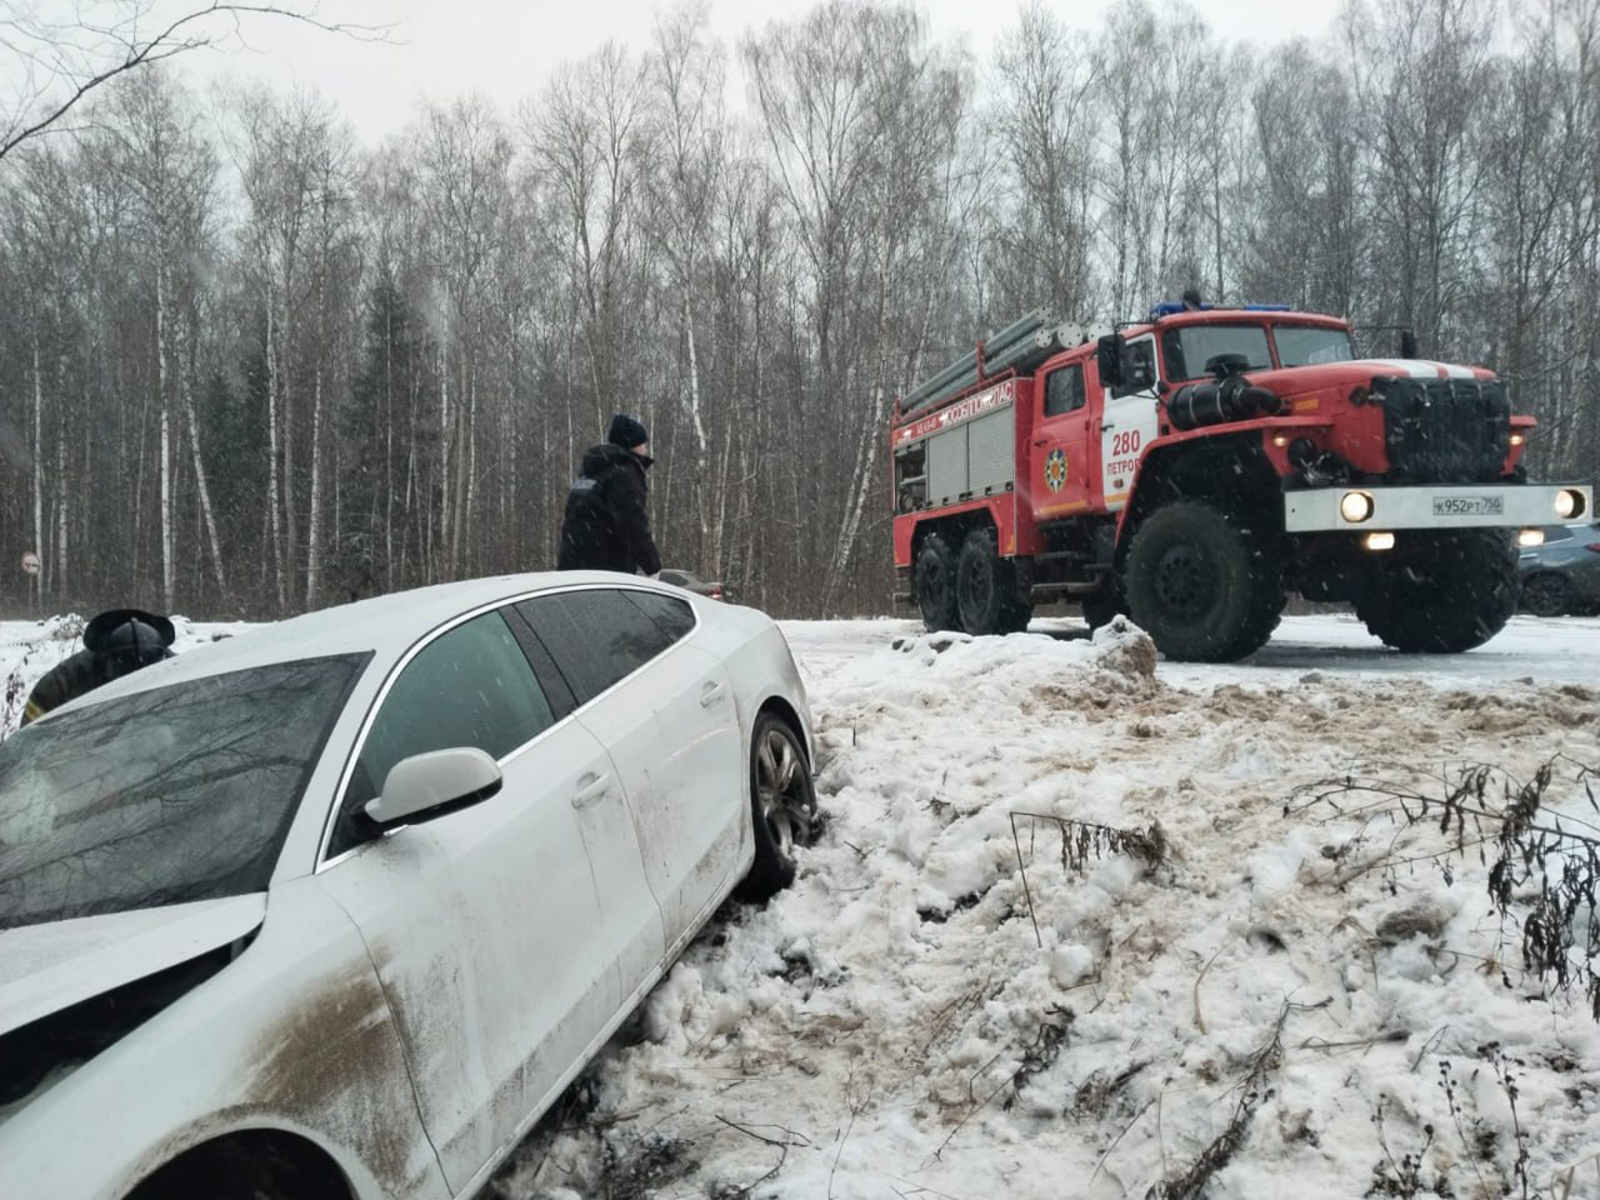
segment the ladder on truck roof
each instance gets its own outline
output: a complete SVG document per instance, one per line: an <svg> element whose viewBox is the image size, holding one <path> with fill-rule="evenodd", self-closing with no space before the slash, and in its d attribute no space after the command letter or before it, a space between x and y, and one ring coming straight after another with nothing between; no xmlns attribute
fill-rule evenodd
<svg viewBox="0 0 1600 1200"><path fill-rule="evenodd" d="M1110 329L1058 321L1045 310L1037 308L980 342L975 349L907 392L900 401L900 418L904 419L932 410L979 385L1008 372L1024 373L1035 369L1055 354L1099 337Z"/></svg>

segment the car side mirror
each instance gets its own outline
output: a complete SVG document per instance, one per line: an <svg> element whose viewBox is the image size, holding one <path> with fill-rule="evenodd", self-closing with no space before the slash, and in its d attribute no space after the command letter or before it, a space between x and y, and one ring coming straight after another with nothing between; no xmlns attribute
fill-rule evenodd
<svg viewBox="0 0 1600 1200"><path fill-rule="evenodd" d="M363 809L367 816L381 826L393 826L402 822L433 818L489 798L503 787L503 777L494 759L479 748L459 747L419 754L403 759L391 769L383 785L381 795L367 802Z"/></svg>
<svg viewBox="0 0 1600 1200"><path fill-rule="evenodd" d="M1124 381L1124 367L1126 356L1126 346L1121 334L1110 334L1097 339L1097 360L1101 386L1108 388L1120 388Z"/></svg>

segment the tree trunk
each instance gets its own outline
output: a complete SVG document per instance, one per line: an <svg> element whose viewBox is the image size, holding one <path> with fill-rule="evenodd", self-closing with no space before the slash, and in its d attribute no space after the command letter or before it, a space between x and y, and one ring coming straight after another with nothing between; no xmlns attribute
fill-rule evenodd
<svg viewBox="0 0 1600 1200"><path fill-rule="evenodd" d="M34 333L32 352L34 382L32 422L32 524L33 550L40 560L39 573L32 581L37 599L42 599L44 579L43 573L45 556L43 544L44 524L43 497L43 468L42 447L43 395L39 340L36 326Z"/></svg>
<svg viewBox="0 0 1600 1200"><path fill-rule="evenodd" d="M268 411L268 493L267 502L271 547L270 555L273 569L277 610L280 615L286 610L287 600L280 521L279 448L279 430L277 396L278 378L275 339L274 290L269 286L267 300L266 362Z"/></svg>
<svg viewBox="0 0 1600 1200"><path fill-rule="evenodd" d="M157 358L157 384L159 412L159 504L162 554L162 585L163 611L172 612L174 605L173 512L173 494L171 474L171 415L168 395L169 365L166 332L166 305L165 264L157 264L155 327Z"/></svg>
<svg viewBox="0 0 1600 1200"><path fill-rule="evenodd" d="M312 421L310 500L307 536L308 547L305 603L307 610L316 608L319 588L322 546L321 539L323 492L322 449L323 415L323 367L320 353L315 370Z"/></svg>

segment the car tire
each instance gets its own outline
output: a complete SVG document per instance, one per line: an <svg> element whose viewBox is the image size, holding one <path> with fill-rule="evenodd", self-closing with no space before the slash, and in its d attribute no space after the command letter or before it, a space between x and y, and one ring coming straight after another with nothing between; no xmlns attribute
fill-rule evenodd
<svg viewBox="0 0 1600 1200"><path fill-rule="evenodd" d="M1240 518L1199 501L1177 501L1155 511L1141 523L1130 545L1124 577L1128 613L1170 660L1225 663L1248 656L1267 642L1279 622L1285 598L1281 574L1282 555Z"/></svg>
<svg viewBox="0 0 1600 1200"><path fill-rule="evenodd" d="M813 782L803 743L789 724L769 711L759 715L751 741L750 766L754 860L740 890L742 898L762 902L791 884L795 875L795 848L810 844L818 829L818 809Z"/></svg>
<svg viewBox="0 0 1600 1200"><path fill-rule="evenodd" d="M1518 554L1508 533L1483 530L1432 535L1416 554L1381 565L1368 582L1356 604L1356 613L1371 633L1396 650L1409 653L1458 653L1483 645L1503 629L1519 603Z"/></svg>
<svg viewBox="0 0 1600 1200"><path fill-rule="evenodd" d="M1532 575L1523 581L1521 589L1521 606L1534 615L1542 617L1557 617L1567 615L1575 609L1576 592L1570 580L1559 574L1547 571Z"/></svg>
<svg viewBox="0 0 1600 1200"><path fill-rule="evenodd" d="M1022 597L1017 586L1014 563L1000 557L997 548L995 531L990 527L970 531L962 545L956 572L956 594L961 625L968 632L977 636L1020 632L1026 629L1032 614L1031 604Z"/></svg>
<svg viewBox="0 0 1600 1200"><path fill-rule="evenodd" d="M956 591L956 555L941 533L931 533L925 537L916 558L914 576L915 595L927 632L959 629Z"/></svg>

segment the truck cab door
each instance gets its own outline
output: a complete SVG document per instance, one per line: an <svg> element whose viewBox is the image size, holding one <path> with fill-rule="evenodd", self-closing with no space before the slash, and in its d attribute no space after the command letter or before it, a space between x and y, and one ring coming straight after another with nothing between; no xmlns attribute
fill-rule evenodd
<svg viewBox="0 0 1600 1200"><path fill-rule="evenodd" d="M1085 361L1077 361L1060 366L1046 374L1042 386L1035 389L1033 404L1037 405L1030 454L1028 482L1034 516L1041 521L1062 518L1089 510L1099 478L1101 457L1091 437L1098 406L1089 405Z"/></svg>
<svg viewBox="0 0 1600 1200"><path fill-rule="evenodd" d="M1158 434L1158 377L1155 338L1152 333L1127 341L1125 379L1121 384L1105 390L1103 415L1099 425L1098 437L1102 468L1104 507L1110 511L1118 511L1127 503L1143 450Z"/></svg>

